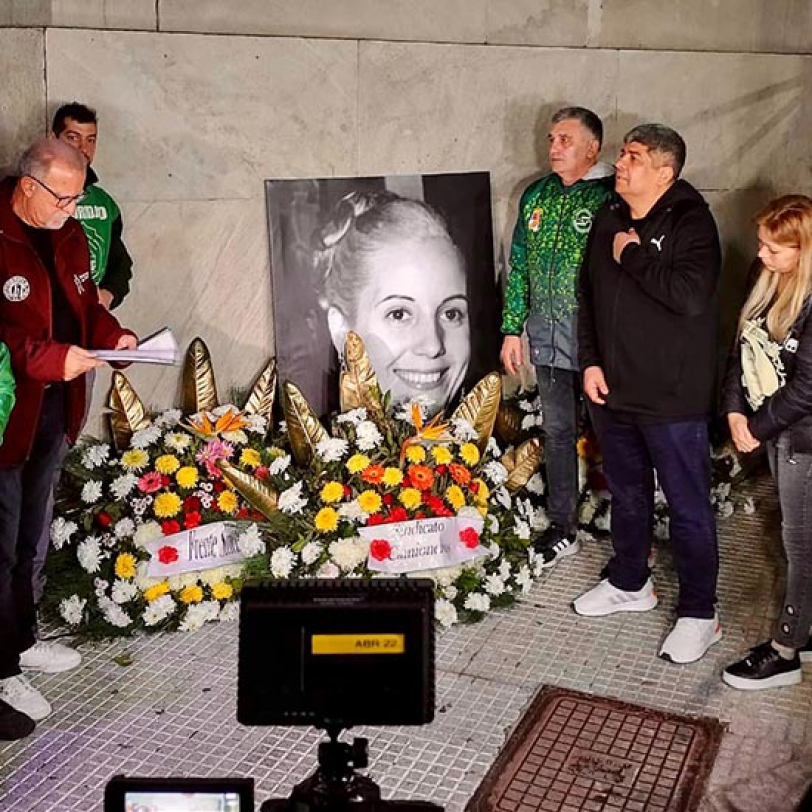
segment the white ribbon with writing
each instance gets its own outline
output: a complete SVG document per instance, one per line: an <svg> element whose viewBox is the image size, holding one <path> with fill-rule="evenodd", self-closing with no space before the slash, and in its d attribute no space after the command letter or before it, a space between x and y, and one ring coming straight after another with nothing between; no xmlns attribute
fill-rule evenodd
<svg viewBox="0 0 812 812"><path fill-rule="evenodd" d="M455 517L412 520L358 528L360 538L370 542L370 551L367 564L369 570L393 574L436 569L451 566L487 555L488 551L478 542L484 523L484 519Z"/></svg>
<svg viewBox="0 0 812 812"><path fill-rule="evenodd" d="M239 526L231 523L217 522L196 527L149 542L145 546L152 555L146 574L150 577L164 577L187 572L207 570L244 560L245 556L240 552L237 542L240 530Z"/></svg>

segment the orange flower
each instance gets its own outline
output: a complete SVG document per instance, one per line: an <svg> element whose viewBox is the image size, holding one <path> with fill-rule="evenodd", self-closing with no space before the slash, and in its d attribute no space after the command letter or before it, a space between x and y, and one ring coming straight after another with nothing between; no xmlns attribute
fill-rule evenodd
<svg viewBox="0 0 812 812"><path fill-rule="evenodd" d="M427 466L414 464L408 467L407 472L412 485L419 490L428 490L432 486L434 479L434 475L431 469Z"/></svg>
<svg viewBox="0 0 812 812"><path fill-rule="evenodd" d="M458 484L464 486L469 484L471 480L471 472L464 466L456 463L452 463L449 465L449 469L452 479Z"/></svg>
<svg viewBox="0 0 812 812"><path fill-rule="evenodd" d="M379 464L371 464L362 471L362 480L370 484L378 485L383 481L384 473L384 467Z"/></svg>

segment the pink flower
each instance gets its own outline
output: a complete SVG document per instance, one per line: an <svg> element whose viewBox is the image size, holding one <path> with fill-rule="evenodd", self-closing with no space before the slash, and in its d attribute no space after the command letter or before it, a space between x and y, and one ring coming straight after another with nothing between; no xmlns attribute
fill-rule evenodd
<svg viewBox="0 0 812 812"><path fill-rule="evenodd" d="M156 492L162 487L163 483L161 474L153 471L145 474L138 479L138 489L147 494Z"/></svg>
<svg viewBox="0 0 812 812"><path fill-rule="evenodd" d="M474 527L467 527L459 532L459 536L460 540L464 546L470 549L475 549L479 544L480 539L479 534Z"/></svg>
<svg viewBox="0 0 812 812"><path fill-rule="evenodd" d="M230 458L233 453L233 445L216 438L211 440L202 448L196 453L196 461L204 466L211 477L216 478L221 478L221 473L215 463L219 460L226 460Z"/></svg>

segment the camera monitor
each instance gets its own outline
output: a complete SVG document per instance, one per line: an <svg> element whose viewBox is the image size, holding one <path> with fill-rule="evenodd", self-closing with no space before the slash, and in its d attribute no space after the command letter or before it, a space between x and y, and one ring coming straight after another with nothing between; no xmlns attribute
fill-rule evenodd
<svg viewBox="0 0 812 812"><path fill-rule="evenodd" d="M311 725L327 729L347 728L358 725L415 725L431 722L434 714L434 584L428 579L380 579L343 579L266 580L245 584L241 594L237 718L244 725Z"/></svg>
<svg viewBox="0 0 812 812"><path fill-rule="evenodd" d="M105 812L254 812L254 779L226 778L143 778L116 776L106 785L104 807Z"/></svg>

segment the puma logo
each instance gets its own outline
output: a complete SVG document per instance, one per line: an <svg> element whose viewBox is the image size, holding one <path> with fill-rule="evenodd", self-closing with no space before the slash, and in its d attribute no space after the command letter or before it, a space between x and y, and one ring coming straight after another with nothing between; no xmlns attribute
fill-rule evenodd
<svg viewBox="0 0 812 812"><path fill-rule="evenodd" d="M650 242L657 247L658 251L662 252L662 244L665 238L665 235L662 235L658 238L651 238Z"/></svg>

